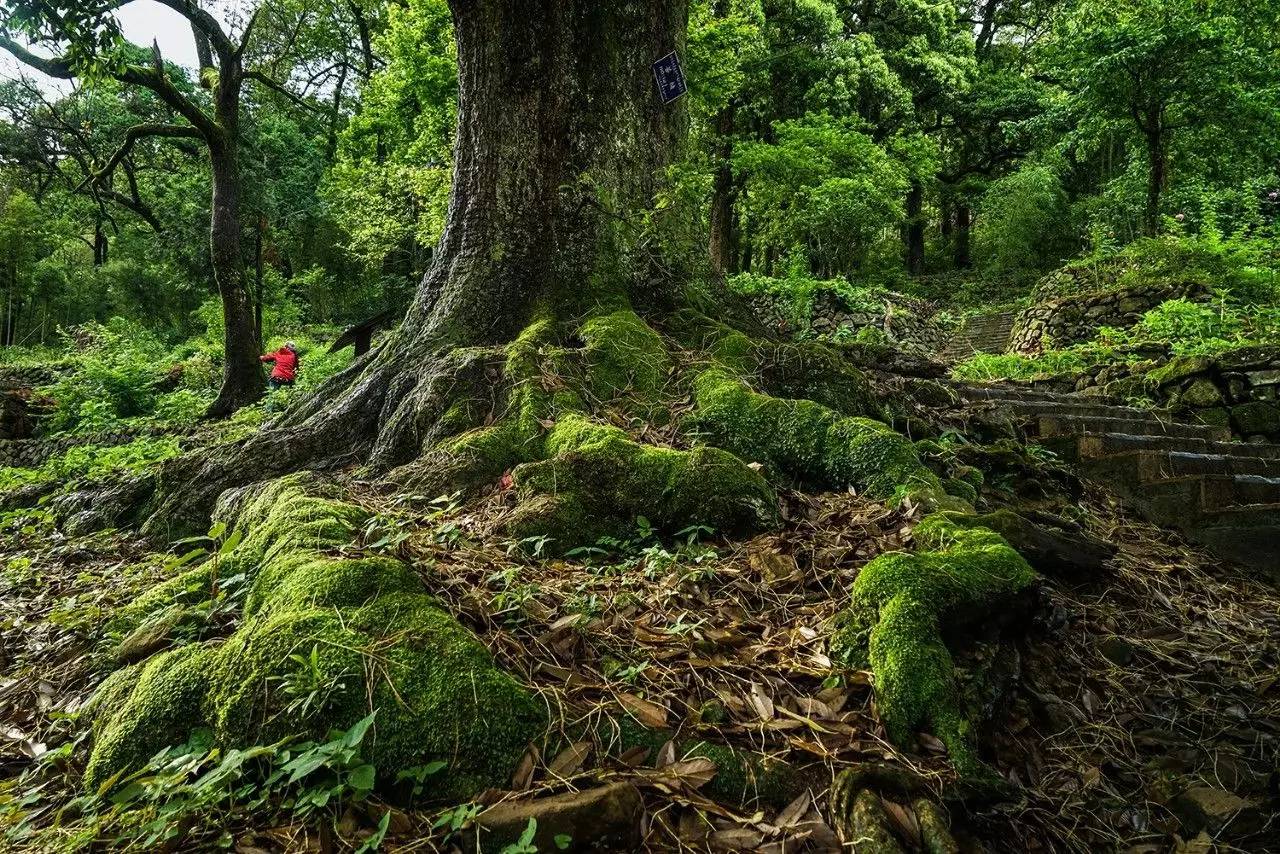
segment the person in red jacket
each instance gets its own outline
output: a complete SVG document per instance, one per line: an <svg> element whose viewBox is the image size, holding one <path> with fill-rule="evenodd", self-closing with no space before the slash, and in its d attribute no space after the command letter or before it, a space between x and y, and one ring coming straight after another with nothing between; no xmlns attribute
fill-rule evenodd
<svg viewBox="0 0 1280 854"><path fill-rule="evenodd" d="M273 391L282 386L292 386L296 379L299 363L297 348L294 342L288 341L280 350L261 356L260 361L264 363L275 363L267 383Z"/></svg>

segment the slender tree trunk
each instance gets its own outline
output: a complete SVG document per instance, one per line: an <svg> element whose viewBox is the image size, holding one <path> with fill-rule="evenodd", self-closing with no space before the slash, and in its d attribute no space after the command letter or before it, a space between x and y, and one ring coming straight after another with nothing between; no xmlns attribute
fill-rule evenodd
<svg viewBox="0 0 1280 854"><path fill-rule="evenodd" d="M733 144L732 137L735 122L736 104L731 101L715 118L717 139L714 154L717 165L713 180L712 199L710 215L710 255L712 274L718 278L735 273L738 255L735 206L737 189L732 167Z"/></svg>
<svg viewBox="0 0 1280 854"><path fill-rule="evenodd" d="M261 342L263 335L264 279L263 234L265 226L265 217L259 212L255 230L254 259L254 270L255 274L253 303L254 315L254 327L257 338Z"/></svg>
<svg viewBox="0 0 1280 854"><path fill-rule="evenodd" d="M241 182L237 157L239 98L240 81L228 78L230 69L223 68L214 94L215 108L220 134L208 140L212 176L211 257L214 276L222 301L224 324L224 376L218 396L208 411L208 417L225 417L241 407L257 400L263 392L264 382L258 358L261 352L261 343L255 323L241 248Z"/></svg>
<svg viewBox="0 0 1280 854"><path fill-rule="evenodd" d="M958 202L955 208L955 218L953 250L953 262L955 268L961 270L968 269L972 266L971 251L971 241L972 211L966 202Z"/></svg>
<svg viewBox="0 0 1280 854"><path fill-rule="evenodd" d="M93 250L94 254L93 263L94 267L100 267L108 261L108 239L102 227L102 222L95 222L94 233L94 243Z"/></svg>
<svg viewBox="0 0 1280 854"><path fill-rule="evenodd" d="M1146 138L1149 168L1149 175L1146 204L1143 223L1144 233L1152 238L1157 235L1159 230L1160 205L1161 197L1166 181L1167 166L1163 132L1158 118L1147 124Z"/></svg>
<svg viewBox="0 0 1280 854"><path fill-rule="evenodd" d="M907 271L910 275L917 276L923 274L925 265L925 224L923 218L923 207L924 193L923 188L918 181L913 181L906 200L906 221L903 228L903 235L905 246L905 263Z"/></svg>

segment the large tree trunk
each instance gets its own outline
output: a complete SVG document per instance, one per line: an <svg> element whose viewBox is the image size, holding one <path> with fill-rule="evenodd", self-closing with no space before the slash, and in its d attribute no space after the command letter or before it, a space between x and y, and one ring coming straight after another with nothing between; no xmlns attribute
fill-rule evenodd
<svg viewBox="0 0 1280 854"><path fill-rule="evenodd" d="M650 65L684 43L685 5L681 0L641 0L605 4L583 0L453 0L459 79L459 124L455 152L455 171L447 226L405 324L405 333L462 344L506 340L522 326L535 300L576 301L596 278L605 289L647 300L659 295L665 284L654 280L656 266L638 250L638 216L647 210L683 125L678 107L664 107L658 99Z"/></svg>
<svg viewBox="0 0 1280 854"><path fill-rule="evenodd" d="M639 311L664 309L679 298L683 277L660 257L655 238L661 226L647 215L685 127L681 104L664 106L657 94L651 64L682 46L688 18L686 0L637 0L609 4L588 0L451 0L458 56L459 118L448 220L428 270L399 331L289 411L275 425L227 455L187 460L165 472L164 500L149 529L175 517L199 518L223 489L337 458L366 459L377 472L415 459L434 440L455 381L440 368L445 353L456 348L510 341L540 306L567 320L609 306L632 304Z"/></svg>

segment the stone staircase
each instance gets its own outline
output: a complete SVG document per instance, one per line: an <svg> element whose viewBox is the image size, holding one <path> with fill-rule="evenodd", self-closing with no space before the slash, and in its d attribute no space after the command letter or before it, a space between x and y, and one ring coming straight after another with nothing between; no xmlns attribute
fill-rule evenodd
<svg viewBox="0 0 1280 854"><path fill-rule="evenodd" d="M1009 309L971 317L967 319L940 355L944 361L953 362L964 360L977 353L1002 353L1006 350L1020 309Z"/></svg>
<svg viewBox="0 0 1280 854"><path fill-rule="evenodd" d="M1029 436L1078 465L1081 475L1106 485L1150 522L1182 531L1187 538L1230 560L1280 576L1280 445L1233 442L1228 428L1179 421L1157 411L1138 409L1100 400L1009 385L965 385L957 389L970 404L982 404L1004 411L1025 425Z"/></svg>

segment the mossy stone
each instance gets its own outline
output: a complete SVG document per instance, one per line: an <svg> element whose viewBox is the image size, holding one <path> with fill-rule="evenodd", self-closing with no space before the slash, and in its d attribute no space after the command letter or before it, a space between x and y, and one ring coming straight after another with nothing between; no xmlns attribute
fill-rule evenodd
<svg viewBox="0 0 1280 854"><path fill-rule="evenodd" d="M1280 433L1280 407L1266 401L1254 401L1236 406L1230 408L1231 422L1239 433L1246 435L1269 435Z"/></svg>
<svg viewBox="0 0 1280 854"><path fill-rule="evenodd" d="M1203 408L1216 406L1222 403L1223 399L1221 392L1211 380L1205 377L1201 377L1194 380L1179 396L1179 401L1184 405L1197 408Z"/></svg>

